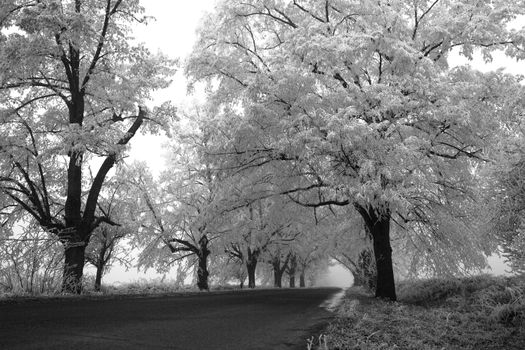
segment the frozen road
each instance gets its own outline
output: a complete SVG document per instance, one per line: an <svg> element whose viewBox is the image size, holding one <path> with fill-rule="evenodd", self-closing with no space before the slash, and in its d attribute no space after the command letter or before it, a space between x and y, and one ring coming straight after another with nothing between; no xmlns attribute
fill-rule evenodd
<svg viewBox="0 0 525 350"><path fill-rule="evenodd" d="M214 350L285 349L306 349L306 339L328 321L330 313L318 306L339 289L326 289L262 290L221 293L206 293L177 296L151 297L134 297L87 299L78 298L66 299L35 300L0 303L0 349L112 349L140 350L149 349Z"/></svg>

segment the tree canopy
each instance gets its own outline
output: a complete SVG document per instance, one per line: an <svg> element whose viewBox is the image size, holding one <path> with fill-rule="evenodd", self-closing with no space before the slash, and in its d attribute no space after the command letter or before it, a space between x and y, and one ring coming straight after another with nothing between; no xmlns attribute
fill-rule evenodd
<svg viewBox="0 0 525 350"><path fill-rule="evenodd" d="M291 176L299 177L304 184L293 194L285 190L294 201L306 206L352 205L361 216L372 237L378 273L377 296L395 299L390 240L390 224L394 222L419 237L426 249L440 241L461 260L464 241L471 241L471 234L449 235L445 223L452 217L461 217L473 183L472 165L485 158L487 136L503 109L502 91L508 84L520 88L515 78L498 73L484 74L465 66L452 68L447 59L454 48L469 59L477 49L489 60L493 49L506 49L509 54L521 54L521 33L507 29L510 22L523 12L523 4L506 2L438 1L276 1L254 0L250 1L223 1L202 26L198 42L188 63L187 72L196 81L209 81L213 93L209 99L223 107L217 111L227 118L236 112L243 121L240 137L250 139L241 144L250 164L286 161L293 163Z"/></svg>

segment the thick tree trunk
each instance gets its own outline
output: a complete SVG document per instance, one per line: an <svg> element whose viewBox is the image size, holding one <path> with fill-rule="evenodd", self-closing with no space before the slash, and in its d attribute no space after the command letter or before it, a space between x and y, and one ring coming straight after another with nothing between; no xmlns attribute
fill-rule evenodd
<svg viewBox="0 0 525 350"><path fill-rule="evenodd" d="M278 288L282 288L282 274L278 268L274 268L274 287Z"/></svg>
<svg viewBox="0 0 525 350"><path fill-rule="evenodd" d="M256 285L255 284L255 275L257 263L257 259L247 260L246 264L248 276L248 287L253 289Z"/></svg>
<svg viewBox="0 0 525 350"><path fill-rule="evenodd" d="M274 279L274 287L279 288L283 287L282 286L282 278L283 272L280 267L280 261L276 262L275 261L273 265Z"/></svg>
<svg viewBox="0 0 525 350"><path fill-rule="evenodd" d="M305 274L304 270L302 271L301 272L299 278L299 286L302 288L306 287L305 278Z"/></svg>
<svg viewBox="0 0 525 350"><path fill-rule="evenodd" d="M103 274L103 266L98 265L96 269L96 274L94 287L95 291L99 292L101 289L101 281Z"/></svg>
<svg viewBox="0 0 525 350"><path fill-rule="evenodd" d="M84 242L72 243L65 243L65 259L62 283L62 291L68 293L80 294L82 291L82 282L83 270L85 262L85 252L86 246Z"/></svg>
<svg viewBox="0 0 525 350"><path fill-rule="evenodd" d="M376 291L375 296L381 298L387 298L393 301L397 299L396 295L392 259L392 251L390 243L390 217L380 219L376 225L374 225L371 231L373 239L375 259L377 271Z"/></svg>
<svg viewBox="0 0 525 350"><path fill-rule="evenodd" d="M209 290L208 279L209 274L207 266L207 259L210 253L209 249L207 248L208 240L206 236L204 236L199 240L200 250L198 256L197 282L197 287L198 285L199 290Z"/></svg>
<svg viewBox="0 0 525 350"><path fill-rule="evenodd" d="M200 254L198 258L199 259L198 263L197 278L197 285L200 291L201 290L209 290L208 279L209 273L207 267L207 260L208 254Z"/></svg>
<svg viewBox="0 0 525 350"><path fill-rule="evenodd" d="M357 207L364 220L368 230L372 237L377 272L376 289L375 296L379 298L386 298L394 301L397 299L396 295L392 259L392 251L390 241L390 214L388 211L378 214L374 209L370 207L366 210L361 207Z"/></svg>
<svg viewBox="0 0 525 350"><path fill-rule="evenodd" d="M197 285L200 291L201 290L209 290L208 281L209 271L208 273L207 266L207 258L203 257L199 257L199 263L197 273Z"/></svg>

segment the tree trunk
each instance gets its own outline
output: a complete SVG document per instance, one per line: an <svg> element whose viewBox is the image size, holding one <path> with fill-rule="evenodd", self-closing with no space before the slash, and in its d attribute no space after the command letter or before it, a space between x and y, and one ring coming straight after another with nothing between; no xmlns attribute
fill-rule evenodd
<svg viewBox="0 0 525 350"><path fill-rule="evenodd" d="M248 287L252 289L255 288L255 276L256 268L258 261L258 256L259 252L256 248L253 252L249 247L247 253L248 258L246 262L247 271L248 275Z"/></svg>
<svg viewBox="0 0 525 350"><path fill-rule="evenodd" d="M370 206L367 211L361 207L357 207L364 220L367 228L372 237L377 272L376 289L375 296L379 298L385 298L396 301L396 295L392 259L392 251L390 241L390 213L387 211L383 213L379 214Z"/></svg>
<svg viewBox="0 0 525 350"><path fill-rule="evenodd" d="M209 249L207 248L208 240L206 236L203 236L199 241L200 248L198 256L197 284L199 290L209 290L208 279L209 273L207 267L207 259L210 253Z"/></svg>
<svg viewBox="0 0 525 350"><path fill-rule="evenodd" d="M287 273L289 277L289 286L290 288L294 288L296 287L295 282L295 276L297 268L297 257L294 255L293 254L291 258L289 261L289 265Z"/></svg>
<svg viewBox="0 0 525 350"><path fill-rule="evenodd" d="M274 281L274 287L279 288L283 287L282 286L282 276L283 272L280 267L280 262L278 259L277 261L273 263Z"/></svg>
<svg viewBox="0 0 525 350"><path fill-rule="evenodd" d="M98 265L96 269L96 275L94 287L95 291L99 292L101 289L101 281L103 274L103 266Z"/></svg>
<svg viewBox="0 0 525 350"><path fill-rule="evenodd" d="M384 219L374 226L374 230L372 232L371 230L374 241L374 251L377 271L376 290L375 296L381 298L387 298L393 301L397 300L396 295L392 259L392 251L390 243L389 227L390 221L389 219Z"/></svg>
<svg viewBox="0 0 525 350"><path fill-rule="evenodd" d="M75 242L77 243L65 242L65 259L62 284L62 291L68 293L80 294L82 291L82 279L85 260L85 252L86 246L84 242Z"/></svg>
<svg viewBox="0 0 525 350"><path fill-rule="evenodd" d="M209 290L208 281L209 271L208 273L207 266L207 256L202 255L200 256L199 257L199 263L197 273L197 285L200 291L201 290Z"/></svg>
<svg viewBox="0 0 525 350"><path fill-rule="evenodd" d="M96 265L96 274L94 287L95 291L99 292L101 289L101 281L104 271L106 259L107 243L107 237L103 237L105 238L102 243L102 246L97 257Z"/></svg>
<svg viewBox="0 0 525 350"><path fill-rule="evenodd" d="M304 269L302 272L301 270L300 277L299 285L302 289L303 288L306 286L305 279L305 274Z"/></svg>
<svg viewBox="0 0 525 350"><path fill-rule="evenodd" d="M296 287L295 282L295 274L290 274L289 277L289 286L290 288L294 288Z"/></svg>
<svg viewBox="0 0 525 350"><path fill-rule="evenodd" d="M253 289L254 287L255 289L255 276L257 261L252 259L247 261L246 264L248 276L248 287Z"/></svg>

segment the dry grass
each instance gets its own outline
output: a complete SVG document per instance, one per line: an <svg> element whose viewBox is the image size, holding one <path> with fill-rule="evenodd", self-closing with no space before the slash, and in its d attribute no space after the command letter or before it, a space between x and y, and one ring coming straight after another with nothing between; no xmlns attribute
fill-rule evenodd
<svg viewBox="0 0 525 350"><path fill-rule="evenodd" d="M350 289L335 321L327 329L327 349L412 349L416 350L453 349L525 349L525 280L521 278L500 278L485 276L480 276L466 279L430 280L404 283L398 287L399 302L389 302L374 299L361 290Z"/></svg>

